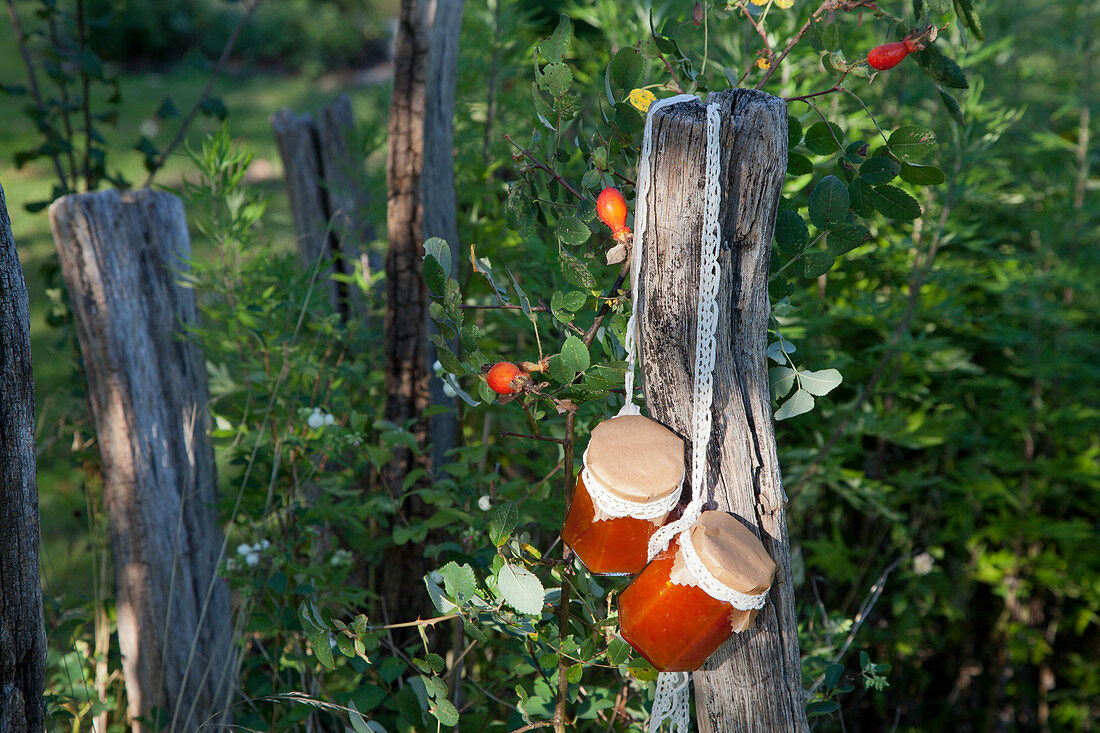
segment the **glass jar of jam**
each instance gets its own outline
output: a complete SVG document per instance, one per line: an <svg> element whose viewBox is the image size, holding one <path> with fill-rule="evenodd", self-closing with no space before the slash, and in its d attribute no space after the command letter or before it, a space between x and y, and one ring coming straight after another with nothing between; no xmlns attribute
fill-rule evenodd
<svg viewBox="0 0 1100 733"><path fill-rule="evenodd" d="M646 566L648 539L665 521L668 514L678 502L684 474L684 445L682 439L659 423L640 415L623 415L602 422L593 429L562 534L562 539L577 555L590 572L598 574L632 574L640 572Z"/></svg>
<svg viewBox="0 0 1100 733"><path fill-rule="evenodd" d="M772 582L776 566L757 537L734 517L726 512L710 511L702 513L693 525L673 539L667 548L656 556L619 596L619 622L622 636L661 672L690 671L698 669L733 632L741 632L751 625ZM700 579L691 568L703 565L701 573L712 577ZM734 597L736 603L716 597L712 591L726 598ZM692 543L687 554L682 546L687 542Z"/></svg>

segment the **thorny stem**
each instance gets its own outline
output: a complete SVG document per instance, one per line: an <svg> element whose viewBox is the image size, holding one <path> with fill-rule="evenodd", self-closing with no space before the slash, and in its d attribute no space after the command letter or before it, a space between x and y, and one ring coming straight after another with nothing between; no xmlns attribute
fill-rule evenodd
<svg viewBox="0 0 1100 733"><path fill-rule="evenodd" d="M569 412L566 417L563 468L564 480L563 495L565 499L565 516L568 516L574 477L573 465L574 459L575 425L575 413ZM572 572L572 563L566 562L561 567L562 583L557 612L559 631L559 643L563 643L568 633L569 617L568 609L570 584L568 579ZM565 709L568 685L566 677L565 656L559 656L558 669L558 688L556 698L554 723L556 733L566 733L565 721L566 713ZM563 559L569 561L571 554L569 548L563 544Z"/></svg>
<svg viewBox="0 0 1100 733"><path fill-rule="evenodd" d="M565 439L541 435L521 433L510 431L501 432L501 437L514 437L540 441L551 442L563 445L566 443Z"/></svg>
<svg viewBox="0 0 1100 733"><path fill-rule="evenodd" d="M588 198L579 192L566 180L542 161L537 158L531 151L521 146L512 139L511 136L506 134L504 138L518 150L524 156L534 163L537 168L545 172L558 182L572 194L579 199L584 200Z"/></svg>
<svg viewBox="0 0 1100 733"><path fill-rule="evenodd" d="M229 37L215 66L204 88L182 123L176 135L170 143L160 154L153 163L149 173L144 182L143 187L150 186L156 174L164 165L168 157L182 141L191 123L202 105L210 95L215 82L227 63L230 55L241 33L259 4L260 0L251 0Z"/></svg>
<svg viewBox="0 0 1100 733"><path fill-rule="evenodd" d="M93 142L93 130L90 95L90 79L88 73L81 68L81 107L85 136L85 146L83 156L83 170L85 178L85 188L91 191L93 181L90 171L91 150ZM84 52L87 48L87 25L85 15L84 0L77 0L76 9L76 20L80 50ZM76 174L74 170L74 186L76 182Z"/></svg>
<svg viewBox="0 0 1100 733"><path fill-rule="evenodd" d="M37 76L27 43L25 34L13 0L7 1L10 18L15 35L16 43L20 50L27 72L28 85L37 110L44 115L46 110L37 81ZM64 188L72 190L62 167L60 159L56 152L51 152L50 157L53 163L59 181Z"/></svg>
<svg viewBox="0 0 1100 733"><path fill-rule="evenodd" d="M756 86L759 91L768 82L775 71L785 59L790 52L802 39L814 21L824 13L833 10L852 10L859 7L868 7L877 8L874 2L867 0L854 1L850 0L824 0L805 22L799 30L790 40L785 48L773 62Z"/></svg>
<svg viewBox="0 0 1100 733"><path fill-rule="evenodd" d="M672 66L663 53L658 50L657 53L658 57L666 68L671 78L674 89L679 95L685 92Z"/></svg>
<svg viewBox="0 0 1100 733"><path fill-rule="evenodd" d="M389 624L379 627L370 627L374 630L382 629L387 630L400 628L419 627L421 628L433 626L437 624L457 618L461 618L461 614L457 613L453 613L442 616L425 619L417 619L413 621L399 623Z"/></svg>
<svg viewBox="0 0 1100 733"><path fill-rule="evenodd" d="M629 272L629 265L630 261L629 258L624 262L620 272L607 297L604 301L587 333L584 336L583 341L586 347L590 346L610 309L611 302L624 292L621 289L626 277Z"/></svg>
<svg viewBox="0 0 1100 733"><path fill-rule="evenodd" d="M847 652L857 633L869 615L884 589L885 583L890 573L910 556L906 555L897 559L885 568L872 587L870 593L859 609L844 643L832 662L836 665ZM822 674L805 694L805 699L809 700L825 681L825 674Z"/></svg>

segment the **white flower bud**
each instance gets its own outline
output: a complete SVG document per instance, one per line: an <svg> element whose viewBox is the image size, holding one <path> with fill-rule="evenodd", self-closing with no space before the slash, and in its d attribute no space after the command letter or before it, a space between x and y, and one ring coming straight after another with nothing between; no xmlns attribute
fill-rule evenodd
<svg viewBox="0 0 1100 733"><path fill-rule="evenodd" d="M325 424L325 419L318 409L307 418L307 425L312 429L316 430L322 428Z"/></svg>
<svg viewBox="0 0 1100 733"><path fill-rule="evenodd" d="M928 575L933 570L935 562L933 557L928 552L923 552L913 558L913 565L914 573L920 576Z"/></svg>
<svg viewBox="0 0 1100 733"><path fill-rule="evenodd" d="M480 510L485 511L489 511L492 506L492 502L491 498L487 495L482 495L478 501L478 506Z"/></svg>
<svg viewBox="0 0 1100 733"><path fill-rule="evenodd" d="M259 564L260 560L260 555L256 552L252 552L247 554L245 561L249 567L253 567Z"/></svg>
<svg viewBox="0 0 1100 733"><path fill-rule="evenodd" d="M245 555L249 554L252 550L251 546L246 543L243 543L237 546L237 553L241 555Z"/></svg>

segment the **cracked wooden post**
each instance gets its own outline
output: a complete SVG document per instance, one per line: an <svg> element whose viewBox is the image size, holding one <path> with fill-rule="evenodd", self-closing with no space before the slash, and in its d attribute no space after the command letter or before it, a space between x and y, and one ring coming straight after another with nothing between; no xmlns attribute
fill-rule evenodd
<svg viewBox="0 0 1100 733"><path fill-rule="evenodd" d="M34 435L35 419L28 295L6 208L4 192L0 186L0 731L7 733L38 733L44 729L44 688L46 648L38 554L40 535Z"/></svg>
<svg viewBox="0 0 1100 733"><path fill-rule="evenodd" d="M785 510L786 501L776 453L766 357L770 305L767 290L772 237L787 160L787 109L782 99L756 91L734 90L713 94L721 109L720 285L718 295L717 357L714 374L713 431L707 451L708 481L718 508L730 511L758 535L777 566L776 580L767 603L750 629L734 636L694 676L699 733L808 730L805 712ZM690 446L696 321L705 183L706 125L704 105L686 102L656 112L653 124L653 181L648 209L639 306L640 349L647 402L651 416L681 435Z"/></svg>
<svg viewBox="0 0 1100 733"><path fill-rule="evenodd" d="M272 115L271 124L285 172L285 181L297 238L298 250L304 267L312 268L320 258L333 258L337 272L353 273L355 261L360 261L366 278L381 268L381 262L369 262L366 246L375 237L367 213L369 202L362 161L355 149L355 125L349 97L341 95L323 109L316 121L310 114L298 114L289 108L281 108ZM332 280L329 284L334 305L346 316L349 302L354 310L365 312L366 308L352 286ZM328 278L333 272L327 268L321 275Z"/></svg>
<svg viewBox="0 0 1100 733"><path fill-rule="evenodd" d="M229 586L215 574L224 539L215 508L217 489L214 456L208 433L207 376L203 355L195 344L183 337L182 326L198 319L193 289L179 285L177 273L190 255L190 242L182 202L172 194L147 190L128 192L110 191L62 197L48 209L63 276L69 293L89 388L89 396L103 468L103 481L115 569L119 640L133 733L164 730L174 733L229 730L228 706L237 680ZM161 711L160 726L137 722L138 715L151 720L154 708Z"/></svg>

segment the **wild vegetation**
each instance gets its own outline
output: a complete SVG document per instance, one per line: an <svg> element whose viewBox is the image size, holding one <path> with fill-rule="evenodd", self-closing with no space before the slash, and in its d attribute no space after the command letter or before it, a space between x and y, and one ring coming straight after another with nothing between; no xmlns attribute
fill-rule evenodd
<svg viewBox="0 0 1100 733"><path fill-rule="evenodd" d="M588 431L622 404L624 327L629 310L618 266L604 263L612 233L596 219L596 195L613 184L632 200L647 90L657 97L754 85L788 100L790 154L771 267L770 358L778 445L787 495L808 713L818 730L1089 730L1100 714L1100 552L1095 541L1100 483L1097 214L1092 78L1100 12L1088 3L851 2L814 4L776 0L681 4L486 2L465 7L456 93L455 162L459 242L427 241L423 263L438 356L437 369L461 421L459 444L439 467L424 463L394 484L386 469L397 450L429 455L410 426L385 421L382 273L352 275L366 313L347 320L316 287L325 263L303 268L294 253L267 119L276 106L315 107L330 95L313 81L333 60L362 61L338 3L259 5L303 30L243 24L229 84L222 76L173 155L163 157L210 72L164 52L187 40L199 55L221 53L222 13L238 18L256 3L204 3L176 24L161 22L172 2L89 3L89 19L107 5L135 27L176 28L176 36L136 50L106 31L80 56L79 18L65 3L13 2L30 34L22 44L0 26L0 72L10 124L0 131L0 173L31 292L46 597L49 729L127 728L99 473L72 328L40 207L61 193L154 180L184 195L197 248L188 279L199 295L203 324L191 332L206 354L228 542L219 569L234 591L242 675L235 720L245 730L619 730L644 730L655 671L615 635L615 598L628 579L598 577L561 560L561 512ZM324 82L354 95L364 173L372 182L373 253L385 252L385 89L350 87L350 76L324 75ZM393 551L427 556L422 609L384 608L379 567ZM500 401L482 373L496 361L545 363L537 391ZM38 66L42 104L35 102L19 53L24 47ZM297 68L277 76L235 63L275 59ZM92 120L72 100L91 99ZM373 16L356 33L376 34Z"/></svg>

